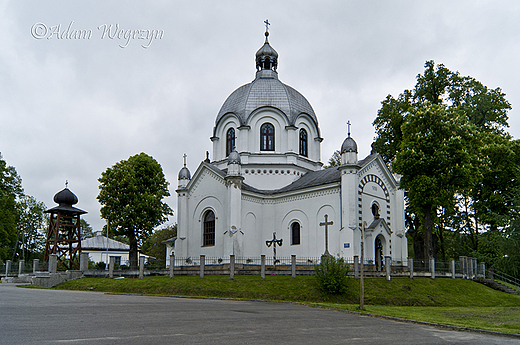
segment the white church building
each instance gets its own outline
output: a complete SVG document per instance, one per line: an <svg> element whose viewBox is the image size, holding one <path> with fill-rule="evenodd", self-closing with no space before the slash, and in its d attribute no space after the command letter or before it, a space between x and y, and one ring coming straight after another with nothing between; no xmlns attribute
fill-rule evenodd
<svg viewBox="0 0 520 345"><path fill-rule="evenodd" d="M317 117L311 105L301 93L280 81L277 70L278 54L268 42L269 32L265 32L265 43L256 53L256 75L253 81L238 88L226 99L217 115L211 138L213 145L213 160L203 160L192 175L186 165L186 159L178 175L177 237L167 242L167 256L174 252L177 257L195 258L202 254L211 257L225 258L232 254L238 257L259 257L262 253L270 257L274 251L265 244L276 232L276 238L284 241L277 249L277 256L318 257L325 253L350 259L360 255L360 244L364 233L365 259L375 259L390 256L394 261L406 260L408 254L404 222L404 192L400 189L398 180L378 154L374 152L360 161L356 143L349 133L341 146L341 166L325 169L321 160L321 135Z"/></svg>

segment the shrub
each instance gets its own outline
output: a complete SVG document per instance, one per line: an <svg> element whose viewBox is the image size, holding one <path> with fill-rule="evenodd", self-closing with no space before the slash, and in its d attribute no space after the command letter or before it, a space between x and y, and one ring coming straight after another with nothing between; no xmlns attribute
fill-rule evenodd
<svg viewBox="0 0 520 345"><path fill-rule="evenodd" d="M322 291L328 294L342 294L346 292L348 287L347 284L347 275L350 269L349 264L345 262L344 258L331 256L322 256L320 263L314 266L315 270L315 276L319 286Z"/></svg>

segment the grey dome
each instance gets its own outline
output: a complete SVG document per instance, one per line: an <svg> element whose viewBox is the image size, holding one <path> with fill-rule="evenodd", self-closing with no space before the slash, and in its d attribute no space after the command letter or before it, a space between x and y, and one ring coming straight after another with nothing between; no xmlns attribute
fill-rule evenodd
<svg viewBox="0 0 520 345"><path fill-rule="evenodd" d="M191 174L187 167L185 165L179 172L178 176L178 180L186 179L189 180L191 179Z"/></svg>
<svg viewBox="0 0 520 345"><path fill-rule="evenodd" d="M53 199L55 203L57 203L60 205L73 205L78 203L78 199L76 195L67 188L66 188L55 194L55 195Z"/></svg>
<svg viewBox="0 0 520 345"><path fill-rule="evenodd" d="M279 81L276 72L268 70L262 70L257 72L257 78L252 82L242 86L235 90L226 100L218 113L215 126L217 126L222 118L227 114L234 114L240 122L240 125L247 125L249 116L256 110L263 107L272 107L278 109L287 117L287 121L289 125L293 125L300 114L307 114L315 123L318 128L318 122L316 116L312 107L305 97L295 89Z"/></svg>
<svg viewBox="0 0 520 345"><path fill-rule="evenodd" d="M241 164L241 160L240 156L236 150L234 150L229 154L228 159L228 164Z"/></svg>
<svg viewBox="0 0 520 345"><path fill-rule="evenodd" d="M266 32L266 40L264 44L256 53L256 64L257 70L255 79L250 83L244 85L233 91L223 104L217 116L214 131L215 136L217 127L224 116L228 114L232 114L238 118L241 126L248 125L248 120L251 114L258 109L266 107L271 107L279 110L286 116L288 125L295 125L295 121L300 115L305 114L309 116L314 123L319 137L319 130L317 118L311 105L303 95L293 88L281 82L276 71L278 58L278 54L271 46L267 40L268 32Z"/></svg>
<svg viewBox="0 0 520 345"><path fill-rule="evenodd" d="M341 153L352 152L358 153L357 144L354 139L349 136L344 140L344 141L341 148Z"/></svg>

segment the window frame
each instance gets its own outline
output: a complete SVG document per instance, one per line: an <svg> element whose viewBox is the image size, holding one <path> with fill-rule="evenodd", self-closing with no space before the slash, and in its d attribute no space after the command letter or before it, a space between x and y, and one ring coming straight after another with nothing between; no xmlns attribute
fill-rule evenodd
<svg viewBox="0 0 520 345"><path fill-rule="evenodd" d="M275 129L274 125L268 122L261 124L260 131L260 151L275 151Z"/></svg>
<svg viewBox="0 0 520 345"><path fill-rule="evenodd" d="M291 236L291 245L301 245L301 226L299 222L297 221L293 221L290 226ZM297 235L296 237L296 233L297 231ZM294 240L297 239L297 241ZM297 225L297 229L296 227Z"/></svg>
<svg viewBox="0 0 520 345"><path fill-rule="evenodd" d="M216 218L215 214L213 210L208 210L204 212L203 220L202 235L202 247L206 247L215 246L215 232ZM214 219L208 219L212 215Z"/></svg>
<svg viewBox="0 0 520 345"><path fill-rule="evenodd" d="M303 156L308 157L308 136L307 131L303 128L301 128L299 132L299 154Z"/></svg>
<svg viewBox="0 0 520 345"><path fill-rule="evenodd" d="M226 158L232 152L235 147L236 142L235 141L236 137L235 136L235 129L232 127L228 129L226 133Z"/></svg>

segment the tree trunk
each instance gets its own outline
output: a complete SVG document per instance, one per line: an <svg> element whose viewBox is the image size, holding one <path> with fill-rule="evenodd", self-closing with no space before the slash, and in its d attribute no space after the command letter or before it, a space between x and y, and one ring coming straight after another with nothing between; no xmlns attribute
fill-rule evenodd
<svg viewBox="0 0 520 345"><path fill-rule="evenodd" d="M138 268L138 252L137 241L135 235L133 231L132 230L129 234L129 253L130 269L133 270L137 270Z"/></svg>
<svg viewBox="0 0 520 345"><path fill-rule="evenodd" d="M433 222L431 216L431 205L426 205L428 206L423 207L424 216L424 220L423 224L424 228L424 252L425 256L424 259L427 260L434 257L433 256L432 234L433 226Z"/></svg>

